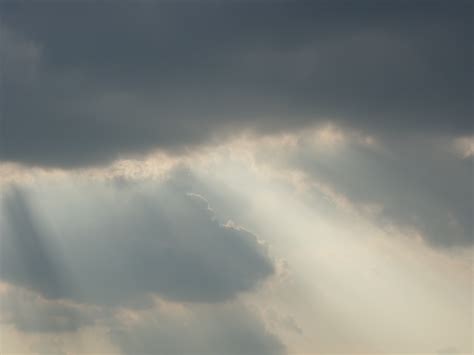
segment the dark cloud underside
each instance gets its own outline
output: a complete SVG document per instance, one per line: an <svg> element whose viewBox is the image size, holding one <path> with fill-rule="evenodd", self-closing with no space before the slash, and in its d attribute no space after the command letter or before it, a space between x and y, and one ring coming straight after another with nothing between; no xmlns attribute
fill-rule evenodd
<svg viewBox="0 0 474 355"><path fill-rule="evenodd" d="M140 154L154 148L176 149L208 141L245 128L254 128L264 132L298 127L331 119L341 124L383 135L415 134L464 135L472 133L472 4L466 1L336 2L312 2L148 3L46 2L2 2L2 40L0 48L2 57L2 123L0 159L30 164L73 167L107 162L122 156Z"/></svg>

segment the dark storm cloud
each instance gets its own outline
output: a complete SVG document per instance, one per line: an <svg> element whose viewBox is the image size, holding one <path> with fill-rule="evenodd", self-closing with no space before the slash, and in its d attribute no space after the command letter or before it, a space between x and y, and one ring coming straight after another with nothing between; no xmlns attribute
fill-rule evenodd
<svg viewBox="0 0 474 355"><path fill-rule="evenodd" d="M322 2L240 2L138 3L80 2L2 3L2 123L0 159L32 164L73 167L107 162L121 156L140 154L154 148L175 149L207 141L247 127L264 132L299 127L329 118L341 124L366 130L382 135L397 135L411 132L444 135L468 134L472 132L472 4L466 1Z"/></svg>
<svg viewBox="0 0 474 355"><path fill-rule="evenodd" d="M171 183L158 187L129 184L105 184L95 183L72 188L53 188L47 191L40 189L36 196L22 192L6 192L1 205L6 223L2 223L2 247L0 251L0 267L1 277L8 282L33 289L50 299L68 299L93 304L126 305L149 294L158 294L173 301L213 303L232 299L237 293L250 290L273 273L273 266L264 246L259 243L255 236L243 230L219 224L203 198L187 194ZM40 223L32 223L33 215L44 224L44 228L40 231Z"/></svg>

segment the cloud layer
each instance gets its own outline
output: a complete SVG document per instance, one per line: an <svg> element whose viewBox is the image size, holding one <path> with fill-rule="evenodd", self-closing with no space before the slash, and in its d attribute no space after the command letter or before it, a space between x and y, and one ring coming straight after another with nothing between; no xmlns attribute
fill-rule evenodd
<svg viewBox="0 0 474 355"><path fill-rule="evenodd" d="M220 354L233 355L249 355L253 354L272 355L283 354L285 350L280 341L266 330L255 311L239 304L227 304L210 309L204 306L192 306L183 310L181 314L177 316L172 312L159 308L145 316L138 322L127 323L114 327L112 331L112 337L126 354L134 354L138 353L216 355ZM176 341L176 334L180 337L182 341Z"/></svg>
<svg viewBox="0 0 474 355"><path fill-rule="evenodd" d="M452 352L472 349L472 319L473 177L474 132L473 127L472 2L432 0L409 1L341 1L295 2L0 2L0 309L1 352L87 353L233 355L312 353Z"/></svg>
<svg viewBox="0 0 474 355"><path fill-rule="evenodd" d="M114 305L125 304L155 293L174 301L211 303L233 299L237 293L250 290L273 273L273 266L264 246L260 244L255 236L238 227L221 225L214 217L205 200L197 195L188 195L173 186L147 187L114 184L96 187L86 186L74 192L63 189L59 191L50 190L48 194L29 197L27 192L17 189L8 190L3 199L2 208L7 223L2 224L1 275L4 280L38 291L45 297L53 299L69 299L85 303ZM47 196L49 201L39 203Z"/></svg>
<svg viewBox="0 0 474 355"><path fill-rule="evenodd" d="M460 135L472 132L472 72L471 3L467 2L385 2L366 1L362 2L280 3L166 3L118 4L102 3L44 4L2 3L2 117L0 159L36 165L71 167L103 163L124 156L132 156L158 148L175 150L227 136L243 129L254 129L265 132L302 127L330 119L342 125L390 136L408 134Z"/></svg>
<svg viewBox="0 0 474 355"><path fill-rule="evenodd" d="M447 149L446 145L419 139L393 144L387 144L383 147L365 144L346 136L343 142L336 143L334 147L324 148L324 144L318 146L301 140L297 147L288 154L287 159L292 169L296 169L304 173L311 181L324 184L356 205L359 211L370 208L381 225L394 225L403 230L413 230L419 233L432 245L445 247L458 246L469 246L474 242L472 217L474 200L472 160L459 158Z"/></svg>
<svg viewBox="0 0 474 355"><path fill-rule="evenodd" d="M64 302L58 302L44 299L34 292L28 291L24 289L8 286L0 294L0 312L3 322L14 325L18 330L28 333L44 333L55 332L60 333L77 331L79 328L92 325L95 321L91 311L85 307L80 306Z"/></svg>

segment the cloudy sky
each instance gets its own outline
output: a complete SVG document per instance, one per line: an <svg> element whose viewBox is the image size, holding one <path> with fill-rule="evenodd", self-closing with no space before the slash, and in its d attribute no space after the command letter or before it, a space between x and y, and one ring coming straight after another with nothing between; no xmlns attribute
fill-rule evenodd
<svg viewBox="0 0 474 355"><path fill-rule="evenodd" d="M471 354L473 350L473 208L474 204L473 53L473 5L469 0L355 1L24 1L4 0L0 2L0 348L1 354L307 355L326 354Z"/></svg>

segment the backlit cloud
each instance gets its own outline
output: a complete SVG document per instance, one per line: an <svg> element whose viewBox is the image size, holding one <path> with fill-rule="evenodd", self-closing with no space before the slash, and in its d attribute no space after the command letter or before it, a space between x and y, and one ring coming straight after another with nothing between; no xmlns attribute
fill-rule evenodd
<svg viewBox="0 0 474 355"><path fill-rule="evenodd" d="M159 186L143 186L132 183L76 187L67 187L37 192L36 196L17 188L6 192L2 202L2 209L5 221L2 225L1 274L4 280L33 289L50 299L66 299L95 304L118 304L149 294L156 293L174 301L195 302L219 302L234 298L237 293L251 290L273 273L273 266L265 248L254 235L236 226L219 224L204 198L196 195L188 195L172 183Z"/></svg>

